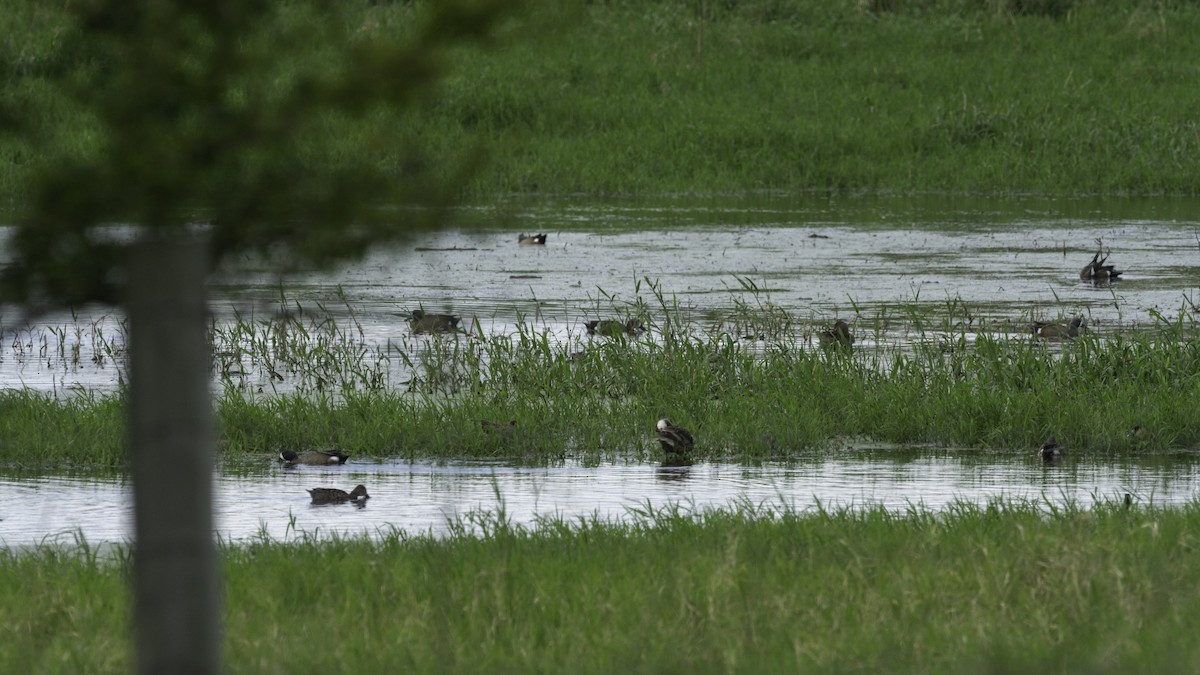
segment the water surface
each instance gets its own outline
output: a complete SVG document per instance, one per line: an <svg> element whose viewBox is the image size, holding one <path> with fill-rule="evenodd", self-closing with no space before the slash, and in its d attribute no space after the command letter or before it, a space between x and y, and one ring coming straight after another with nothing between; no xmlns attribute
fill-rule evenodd
<svg viewBox="0 0 1200 675"><path fill-rule="evenodd" d="M1048 504L1076 503L1085 507L1099 500L1120 500L1128 492L1141 504L1179 504L1193 501L1200 483L1200 468L1193 461L1154 457L1108 463L1069 460L1058 466L1046 466L1027 452L958 456L942 451L883 451L871 454L833 455L785 464L744 465L707 463L684 468L611 463L593 466L570 463L549 467L526 467L495 463L386 462L271 470L253 475L216 474L215 479L216 527L222 538L241 543L265 534L282 541L303 533L377 536L394 530L441 535L471 513L504 511L513 523L532 525L540 518L623 520L636 510L677 506L685 510L746 504L778 511L877 505L901 512L915 505L938 511L955 501L982 503L994 498L1043 500ZM6 496L0 511L0 545L16 547L45 542L73 543L78 533L92 545L132 540L132 485L123 478L46 476L34 478L0 478L0 492ZM367 486L371 497L364 505L311 505L306 489L321 486L350 489L359 482Z"/></svg>

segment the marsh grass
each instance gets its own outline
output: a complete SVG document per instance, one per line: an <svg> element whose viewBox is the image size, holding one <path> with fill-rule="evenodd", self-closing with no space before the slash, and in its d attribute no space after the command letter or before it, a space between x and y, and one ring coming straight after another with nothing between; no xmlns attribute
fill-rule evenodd
<svg viewBox="0 0 1200 675"><path fill-rule="evenodd" d="M656 419L667 416L695 432L698 459L781 460L838 446L842 439L1029 452L1053 435L1076 456L1193 450L1200 446L1200 425L1192 404L1200 398L1200 349L1194 317L1188 310L1135 329L1091 333L1060 343L1032 338L1023 319L990 320L955 299L938 308L916 304L882 309L875 316L846 312L860 341L848 349L822 348L814 336L828 321L789 313L762 291L741 295L727 311L700 313L649 281L634 301L614 301L596 314L639 318L649 330L639 336L561 336L523 322L510 334L485 333L476 321L474 331L372 344L354 319L337 319L322 311L300 311L286 323L237 321L214 332L214 374L221 391L216 408L222 447L233 457L307 448L335 448L360 457L501 458L538 463L563 459L657 461L652 431ZM17 390L1 394L0 452L7 465L53 467L72 463L114 465L122 463L122 393L56 395ZM482 421L517 424L512 434L491 432ZM255 378L291 388L276 390L246 386Z"/></svg>
<svg viewBox="0 0 1200 675"><path fill-rule="evenodd" d="M1200 623L1200 571L1188 562L1195 554L1200 506L1162 509L1140 503L1126 510L1118 499L1087 509L1034 502L959 503L937 514L915 507L899 513L876 508L796 511L742 505L719 510L644 507L622 522L547 519L529 528L509 523L502 513L475 513L444 539L392 531L373 539L295 536L288 543L266 540L223 548L225 652L229 670L272 673L330 671L349 663L371 672L823 672L1189 672L1200 662L1193 634ZM44 547L28 552L0 551L0 632L10 638L0 656L4 672L127 672L131 648L123 628L128 623L128 556L112 562Z"/></svg>

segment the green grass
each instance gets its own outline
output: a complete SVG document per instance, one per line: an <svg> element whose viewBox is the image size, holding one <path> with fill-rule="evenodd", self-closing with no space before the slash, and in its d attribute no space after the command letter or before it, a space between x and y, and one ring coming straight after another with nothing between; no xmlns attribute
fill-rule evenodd
<svg viewBox="0 0 1200 675"><path fill-rule="evenodd" d="M465 190L474 199L517 193L722 193L758 190L1033 192L1052 194L1200 194L1200 128L1194 118L1200 37L1200 8L1195 3L1075 0L930 0L923 2L836 0L664 1L538 4L503 26L490 48L461 48L448 55L449 75L421 115L393 117L381 112L326 135L298 155L322 163L362 149L364 137L410 138L415 155L377 157L380 165L402 171L406 162L449 159L448 172L472 163L478 149L487 160ZM15 110L38 110L33 128L56 151L87 153L100 146L93 125L53 84L53 78L84 80L95 65L68 48L79 38L55 4L18 0L0 7L0 23L17 27L0 46L0 102ZM405 38L421 15L421 3L350 3L321 19L351 26L350 34ZM27 175L39 156L22 138L0 136L0 203L18 206ZM302 4L280 4L279 24L313 20ZM291 81L284 71L265 83L237 82L233 88L273 91ZM319 62L339 46L316 41L310 52ZM248 53L270 47L251 42Z"/></svg>
<svg viewBox="0 0 1200 675"><path fill-rule="evenodd" d="M1182 311L1176 320L1051 345L1033 339L1008 319L993 323L976 316L967 327L961 304L854 320L860 342L849 352L820 349L812 335L820 326L770 303L738 303L716 316L696 317L655 290L656 308L641 299L624 307L651 329L643 338L564 341L523 324L515 335L465 333L372 347L353 326L316 314L284 331L273 322L237 322L214 333L214 374L225 386L214 407L222 446L231 459L277 454L281 449L335 448L358 457L497 458L536 463L561 459L657 461L654 421L665 416L695 432L698 458L750 461L787 458L824 449L847 437L891 443L1029 451L1053 435L1074 454L1097 457L1196 449L1200 444L1200 423L1193 406L1200 397L1200 347L1192 314ZM123 393L57 396L20 390L0 392L0 465L48 470L81 466L120 466L123 462ZM483 429L484 420L518 422L512 438ZM292 386L291 392L259 393L254 381Z"/></svg>
<svg viewBox="0 0 1200 675"><path fill-rule="evenodd" d="M366 672L872 672L915 673L1026 672L1190 672L1200 666L1200 650L1192 637L1200 626L1200 572L1194 564L1200 506L1163 509L1098 505L1094 510L997 502L957 506L939 514L916 510L897 515L877 509L768 514L745 507L690 515L675 511L649 511L627 524L549 521L531 529L510 525L501 514L476 516L473 525L483 533L434 539L396 534L373 541L358 539L256 543L223 550L225 653L230 672L323 672L353 664ZM0 633L6 637L0 668L6 672L129 672L131 655L124 628L128 623L127 558L111 564L49 548L28 552L0 551Z"/></svg>

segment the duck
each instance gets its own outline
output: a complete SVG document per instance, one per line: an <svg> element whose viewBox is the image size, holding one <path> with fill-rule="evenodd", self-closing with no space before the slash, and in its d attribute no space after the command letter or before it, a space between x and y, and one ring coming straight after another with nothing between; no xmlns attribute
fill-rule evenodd
<svg viewBox="0 0 1200 675"><path fill-rule="evenodd" d="M1082 317L1076 317L1067 324L1054 323L1034 322L1032 331L1036 337L1046 340L1052 340L1072 339L1078 337L1079 334L1085 330L1084 321Z"/></svg>
<svg viewBox="0 0 1200 675"><path fill-rule="evenodd" d="M624 322L613 319L596 320L586 322L585 327L589 335L599 335L605 337L617 337L621 335L638 336L646 330L640 319L632 318Z"/></svg>
<svg viewBox="0 0 1200 675"><path fill-rule="evenodd" d="M483 419L480 424L486 432L498 435L510 440L514 435L517 424L516 420L511 420L507 423L501 423Z"/></svg>
<svg viewBox="0 0 1200 675"><path fill-rule="evenodd" d="M319 466L344 464L349 457L349 453L341 452L312 451L297 453L291 450L284 450L279 453L279 459L284 465L289 467L299 464Z"/></svg>
<svg viewBox="0 0 1200 675"><path fill-rule="evenodd" d="M1058 443L1054 437L1052 437L1040 447L1039 454L1043 462L1050 464L1061 462L1063 455L1063 447Z"/></svg>
<svg viewBox="0 0 1200 675"><path fill-rule="evenodd" d="M462 318L449 314L428 314L421 309L412 310L409 321L410 327L413 334L422 334L452 332L456 330Z"/></svg>
<svg viewBox="0 0 1200 675"><path fill-rule="evenodd" d="M1104 283L1119 280L1119 277L1122 272L1116 270L1114 265L1105 264L1110 254L1104 254L1102 248L1102 241L1097 239L1098 250L1093 256L1092 260L1082 268L1079 274L1080 279L1086 281L1091 281L1094 283Z"/></svg>
<svg viewBox="0 0 1200 675"><path fill-rule="evenodd" d="M691 451L694 446L694 439L690 431L683 427L675 425L667 418L659 419L656 426L658 436L658 441L665 455L665 462L672 463L687 462Z"/></svg>
<svg viewBox="0 0 1200 675"><path fill-rule="evenodd" d="M547 238L547 233L531 234L520 233L518 237L518 245L545 245Z"/></svg>
<svg viewBox="0 0 1200 675"><path fill-rule="evenodd" d="M855 342L855 338L850 331L849 326L844 320L838 319L830 330L824 330L818 333L819 342L822 347L839 347L848 348Z"/></svg>
<svg viewBox="0 0 1200 675"><path fill-rule="evenodd" d="M316 504L339 503L343 503L349 501L356 501L365 500L369 498L365 486L360 484L355 487L352 491L348 492L335 488L324 488L320 487L307 490L311 497L312 503Z"/></svg>

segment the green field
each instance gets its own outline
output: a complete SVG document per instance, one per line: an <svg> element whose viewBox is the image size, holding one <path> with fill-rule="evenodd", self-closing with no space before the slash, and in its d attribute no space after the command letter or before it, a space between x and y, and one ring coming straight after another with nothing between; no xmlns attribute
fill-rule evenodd
<svg viewBox="0 0 1200 675"><path fill-rule="evenodd" d="M427 160L483 158L465 193L479 199L515 193L645 194L799 190L1079 194L1200 194L1200 127L1195 120L1200 72L1200 7L1194 3L1078 0L785 0L614 2L536 3L507 21L485 47L459 48L445 56L449 75L420 114L391 118L382 113L345 130L344 152L373 135L403 137ZM98 64L78 58L57 5L17 0L0 7L0 24L17 27L0 46L0 102L19 110L37 110L36 131L51 140L46 147L86 152L100 142L91 123L51 83L85 77ZM422 14L422 3L362 3L346 3L324 21L341 21L363 35L404 38ZM0 204L17 205L24 178L38 158L24 140L0 136ZM337 158L339 141L320 137L314 157ZM308 17L300 4L280 4L280 23ZM288 73L271 73L272 80L230 86L277 88ZM393 167L402 159L386 154L378 162ZM311 51L317 59L329 47L317 41Z"/></svg>
<svg viewBox="0 0 1200 675"><path fill-rule="evenodd" d="M774 518L745 508L691 515L676 511L651 512L629 524L547 522L531 530L511 526L499 514L474 520L483 533L436 540L392 535L377 541L263 542L223 550L224 644L229 672L288 673L354 669L366 672L490 673L522 672L639 673L887 672L892 673L1166 673L1193 672L1200 664L1200 652L1193 637L1200 626L1200 576L1195 559L1200 509L1100 506L1090 510L998 503L954 508L937 515L917 510L897 515L878 510L775 514ZM96 550L81 554L44 549L20 554L0 550L0 600L7 609L0 620L0 670L25 673L118 673L130 671L128 559L108 564Z"/></svg>

